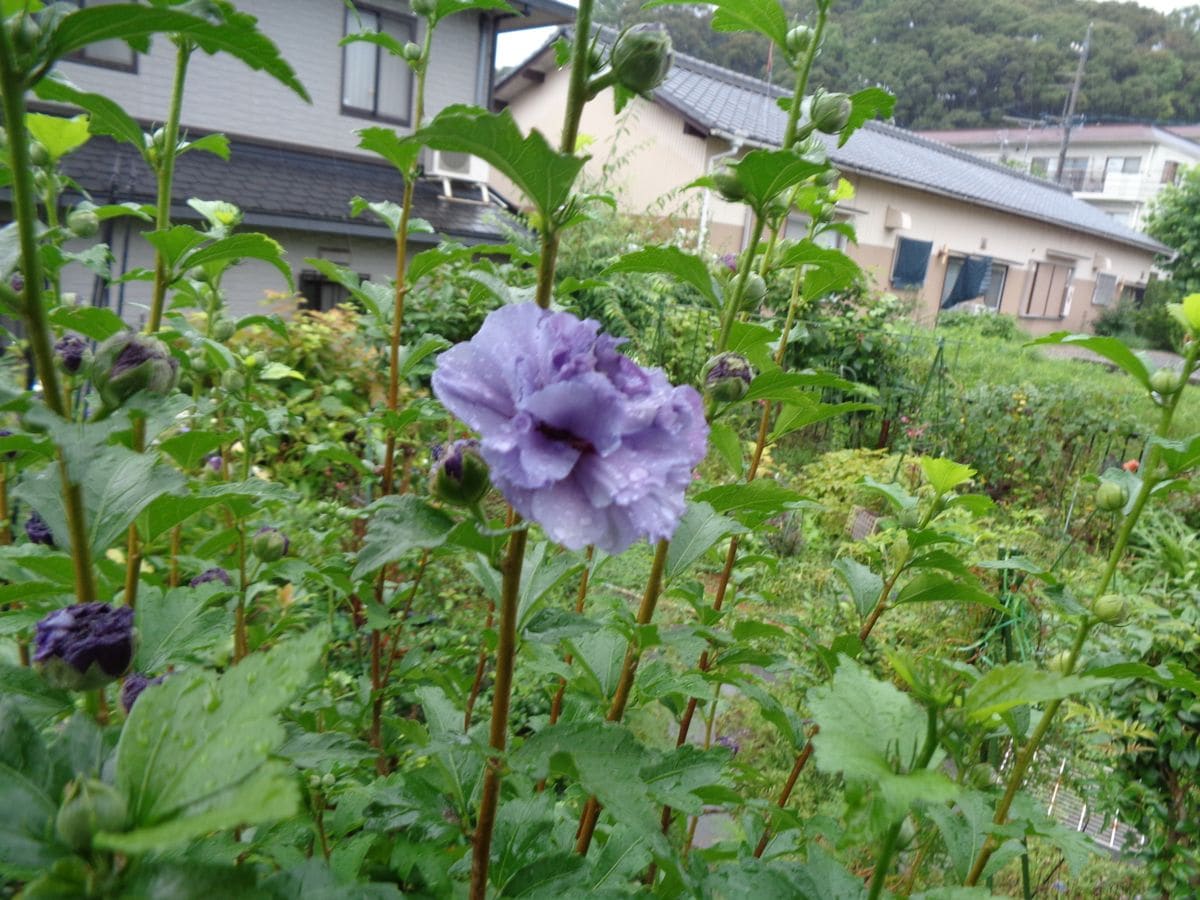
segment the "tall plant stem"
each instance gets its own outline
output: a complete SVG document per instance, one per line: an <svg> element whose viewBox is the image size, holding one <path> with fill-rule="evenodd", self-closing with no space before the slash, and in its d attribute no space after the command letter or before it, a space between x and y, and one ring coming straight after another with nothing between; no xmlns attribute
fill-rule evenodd
<svg viewBox="0 0 1200 900"><path fill-rule="evenodd" d="M43 300L44 277L35 226L37 204L25 122L25 77L13 68L14 56L10 35L0 27L0 86L12 179L10 187L12 211L17 227L24 284L21 306L37 373L43 387L44 402L51 411L65 419L68 414L54 361L52 334ZM58 458L65 513L70 541L76 599L82 603L98 600L81 488L73 479L66 458L60 446Z"/></svg>
<svg viewBox="0 0 1200 900"><path fill-rule="evenodd" d="M887 833L873 872L868 894L868 900L878 900L882 894L889 869L896 850L896 845L906 817L901 816L893 825ZM915 761L912 771L916 772L925 769L932 758L938 743L938 708L930 705L927 709L927 730L925 740L919 758Z"/></svg>
<svg viewBox="0 0 1200 900"><path fill-rule="evenodd" d="M8 474L8 466L0 461L0 547L13 544L13 535L8 498L7 478Z"/></svg>
<svg viewBox="0 0 1200 900"><path fill-rule="evenodd" d="M582 616L585 606L594 551L594 546L590 545L586 548L585 563L576 597L575 613ZM552 702L549 721L550 725L556 724L560 715L567 682L565 677L560 680L558 688ZM569 667L573 662L573 656L569 653L564 660Z"/></svg>
<svg viewBox="0 0 1200 900"><path fill-rule="evenodd" d="M1103 596L1109 588L1126 551L1134 529L1160 479L1158 472L1162 454L1160 444L1153 443L1147 455L1141 487L1119 530L1100 581L1092 593L1093 600ZM1056 699L1048 703L1037 725L1017 756L1007 781L1005 791L997 806L993 821L997 825L1005 825L1012 804L1025 779L1030 765L1064 700ZM1066 675L1074 672L1087 637L1097 621L1086 617L1080 624L1063 670ZM976 885L998 844L990 834L974 861L965 883L968 887ZM1162 439L1169 438L1174 413L1186 388L1181 387L1164 403L1155 437ZM1180 383L1186 387L1200 355L1200 340L1192 339L1185 354Z"/></svg>
<svg viewBox="0 0 1200 900"><path fill-rule="evenodd" d="M486 763L473 844L473 852L469 900L482 900L486 897L491 845L498 805L503 763L502 755L506 747L516 645L516 632L520 583L528 530L522 529L510 535L506 557L503 564L498 641L489 745L495 753Z"/></svg>
<svg viewBox="0 0 1200 900"><path fill-rule="evenodd" d="M775 804L781 809L785 809L792 792L813 751L812 739L818 732L818 727L814 726L810 731L804 748L797 756L792 769ZM765 828L753 854L755 858L761 858L770 841L771 833L769 829Z"/></svg>
<svg viewBox="0 0 1200 900"><path fill-rule="evenodd" d="M618 723L622 718L634 683L641 652L636 632L629 641L616 688L605 720ZM658 541L651 569L636 619L638 627L650 624L660 595L669 545L669 540ZM586 803L579 823L575 851L583 856L587 854L601 807L593 795Z"/></svg>

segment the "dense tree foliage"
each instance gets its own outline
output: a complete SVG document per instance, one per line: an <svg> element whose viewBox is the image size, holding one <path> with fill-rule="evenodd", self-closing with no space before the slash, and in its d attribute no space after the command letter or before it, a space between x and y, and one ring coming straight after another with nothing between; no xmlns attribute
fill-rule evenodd
<svg viewBox="0 0 1200 900"><path fill-rule="evenodd" d="M1200 166L1186 169L1183 179L1176 185L1168 185L1158 196L1147 223L1147 230L1151 235L1176 251L1174 258L1162 260L1160 264L1168 271L1181 290L1193 291L1200 288Z"/></svg>
<svg viewBox="0 0 1200 900"><path fill-rule="evenodd" d="M897 95L896 122L911 128L970 127L1000 122L1005 115L1035 118L1060 115L1089 21L1094 23L1094 36L1077 112L1090 121L1200 121L1200 6L1165 15L1132 3L1095 2L1091 0L963 0L842 0L815 69L817 81L848 90L879 83ZM679 50L760 78L768 74L768 42L758 34L714 32L702 7L665 7L638 13L634 0L604 0L600 18L613 25L642 20L665 21ZM789 79L787 62L776 57L769 69L774 80Z"/></svg>

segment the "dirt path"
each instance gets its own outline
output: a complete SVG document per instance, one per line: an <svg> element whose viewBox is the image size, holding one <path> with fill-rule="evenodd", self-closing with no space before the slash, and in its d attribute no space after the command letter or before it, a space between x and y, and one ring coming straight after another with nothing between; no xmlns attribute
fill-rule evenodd
<svg viewBox="0 0 1200 900"><path fill-rule="evenodd" d="M1112 369L1116 368L1112 363L1095 353L1082 347L1069 345L1059 344L1055 345L1039 345L1036 349L1049 358L1075 359L1099 363ZM1182 368L1182 357L1174 353L1156 350L1134 351L1148 360L1152 370L1166 366L1178 370ZM1189 381L1193 384L1200 384L1200 371L1194 373Z"/></svg>

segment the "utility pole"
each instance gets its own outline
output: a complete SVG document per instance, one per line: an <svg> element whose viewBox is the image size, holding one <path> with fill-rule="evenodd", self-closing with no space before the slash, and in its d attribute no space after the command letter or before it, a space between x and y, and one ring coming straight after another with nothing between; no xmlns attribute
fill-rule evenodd
<svg viewBox="0 0 1200 900"><path fill-rule="evenodd" d="M1081 50L1075 77L1068 97L1062 120L1063 135L1059 153L1056 180L1057 184L1063 184L1064 169L1070 142L1070 135L1073 122L1078 94L1080 90L1089 53L1092 34L1093 24L1089 23Z"/></svg>

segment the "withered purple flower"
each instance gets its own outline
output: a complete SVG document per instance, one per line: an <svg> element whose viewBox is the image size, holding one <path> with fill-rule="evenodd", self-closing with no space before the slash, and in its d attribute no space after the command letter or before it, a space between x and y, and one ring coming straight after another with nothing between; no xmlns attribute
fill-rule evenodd
<svg viewBox="0 0 1200 900"><path fill-rule="evenodd" d="M618 553L640 538L663 539L671 537L685 509L684 492L692 478L692 469L705 455L708 428L699 394L689 386L672 387L662 370L642 368L618 352L621 340L599 333L599 323L561 312L551 313L529 302L493 310L473 339L457 345L439 356L432 388L445 407L481 434L481 454L490 467L493 482L520 514L539 523L551 538L574 550L593 544L610 553Z"/></svg>
<svg viewBox="0 0 1200 900"><path fill-rule="evenodd" d="M224 568L218 567L211 567L192 578L188 584L192 587L197 587L204 584L214 582L219 582L227 586L232 586L232 581L228 573Z"/></svg>
<svg viewBox="0 0 1200 900"><path fill-rule="evenodd" d="M470 507L478 503L486 494L490 487L487 465L480 453L478 440L462 439L445 446L436 446L433 451L434 463L430 475L430 490L436 497L450 504Z"/></svg>
<svg viewBox="0 0 1200 900"><path fill-rule="evenodd" d="M94 602L73 605L48 614L36 625L34 663L51 685L72 690L88 690L101 686L119 677L128 670L134 651L134 611L128 607Z"/></svg>
<svg viewBox="0 0 1200 900"><path fill-rule="evenodd" d="M54 547L55 543L53 534L49 526L37 511L33 511L25 522L24 529L27 537L31 543Z"/></svg>
<svg viewBox="0 0 1200 900"><path fill-rule="evenodd" d="M89 354L88 344L83 338L75 334L66 334L55 343L54 350L65 371L70 374L75 374L79 372Z"/></svg>
<svg viewBox="0 0 1200 900"><path fill-rule="evenodd" d="M206 464L211 471L218 473L222 471L223 461L220 454L211 454L206 460Z"/></svg>
<svg viewBox="0 0 1200 900"><path fill-rule="evenodd" d="M163 683L166 676L162 675L152 678L140 673L133 673L125 678L120 691L120 703L126 714L130 712L135 702L145 689L153 685L159 685Z"/></svg>

